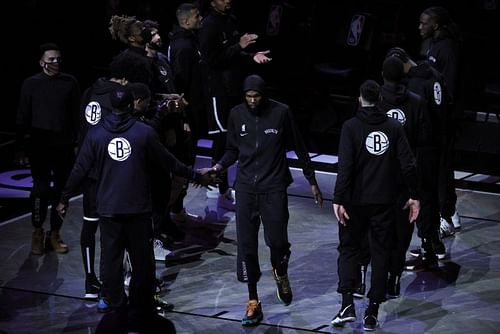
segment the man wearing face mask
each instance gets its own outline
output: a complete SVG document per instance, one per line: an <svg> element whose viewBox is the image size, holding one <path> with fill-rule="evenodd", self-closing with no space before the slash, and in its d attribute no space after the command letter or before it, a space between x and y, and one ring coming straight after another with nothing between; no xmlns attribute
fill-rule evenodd
<svg viewBox="0 0 500 334"><path fill-rule="evenodd" d="M59 233L63 219L55 210L58 199L74 162L74 149L79 126L79 110L80 90L76 78L71 75L60 72L61 54L59 47L51 42L40 46L40 64L42 71L24 80L21 90L16 121L17 127L17 158L19 162L26 161L26 154L29 153L33 183L33 187L30 194L33 230L31 254L40 255L44 253L44 232L42 226L47 215L48 205L52 204L50 216L50 230L45 241L46 250L52 249L58 253L68 253L68 246L63 242Z"/></svg>
<svg viewBox="0 0 500 334"><path fill-rule="evenodd" d="M265 242L270 249L273 276L277 285L277 299L286 306L292 302L292 292L288 278L288 266L291 245L288 240L287 229L289 215L288 208L287 188L293 181L286 158L287 148L292 147L303 165L303 173L309 183L316 204L322 205L322 195L315 178L315 172L310 163L308 152L295 124L288 106L265 97L265 83L262 78L256 75L249 75L244 82L245 102L234 107L231 111L228 122L227 144L225 153L219 162L212 167L212 172L219 173L238 161L236 184L236 223L238 248L237 265L238 280L248 284L249 299L246 312L242 320L242 326L250 326L259 324L263 317L262 310L257 291L257 284L261 275L258 256L258 236L261 220L264 227Z"/></svg>

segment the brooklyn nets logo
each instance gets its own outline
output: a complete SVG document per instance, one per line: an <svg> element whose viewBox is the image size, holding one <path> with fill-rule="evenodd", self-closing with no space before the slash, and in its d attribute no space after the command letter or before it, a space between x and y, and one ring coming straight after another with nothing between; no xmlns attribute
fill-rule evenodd
<svg viewBox="0 0 500 334"><path fill-rule="evenodd" d="M87 122L92 125L96 125L100 121L101 117L101 107L99 103L95 101L92 101L86 106L85 111L85 117Z"/></svg>
<svg viewBox="0 0 500 334"><path fill-rule="evenodd" d="M365 145L368 152L374 155L381 155L385 153L389 147L389 142L388 138L384 133L380 131L375 131L377 132L371 132L367 137L365 141Z"/></svg>
<svg viewBox="0 0 500 334"><path fill-rule="evenodd" d="M131 154L131 145L125 138L119 137L117 138L112 139L108 145L108 153L113 160L120 161L125 161Z"/></svg>
<svg viewBox="0 0 500 334"><path fill-rule="evenodd" d="M165 67L161 66L160 65L159 70L160 74L163 76L167 76L168 74L168 72Z"/></svg>
<svg viewBox="0 0 500 334"><path fill-rule="evenodd" d="M441 86L439 82L435 82L433 86L433 92L434 98L436 105L441 105L442 99L442 90Z"/></svg>
<svg viewBox="0 0 500 334"><path fill-rule="evenodd" d="M386 112L387 116L392 118L400 122L400 124L404 125L406 122L406 116L404 112L400 109L392 109Z"/></svg>

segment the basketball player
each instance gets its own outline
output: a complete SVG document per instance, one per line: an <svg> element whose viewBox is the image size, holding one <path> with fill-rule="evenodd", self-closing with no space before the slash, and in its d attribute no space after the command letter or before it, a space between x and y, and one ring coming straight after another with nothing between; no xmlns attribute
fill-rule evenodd
<svg viewBox="0 0 500 334"><path fill-rule="evenodd" d="M379 86L375 81L369 80L361 84L359 101L360 105L355 116L343 124L339 148L339 159L338 174L334 192L333 211L339 222L338 292L342 294L342 307L332 321L333 326L342 326L347 322L353 322L356 318L353 296L358 268L358 255L365 244L363 240L368 237L372 263L371 287L368 293L369 304L364 317L364 330L376 330L377 322L379 304L386 300L387 265L394 227L395 205L400 192L399 185L393 182L395 175L402 174L410 190L406 205L409 209L408 225L417 218L419 211L419 203L416 192L416 164L402 127L396 120L390 118L376 106L380 96Z"/></svg>

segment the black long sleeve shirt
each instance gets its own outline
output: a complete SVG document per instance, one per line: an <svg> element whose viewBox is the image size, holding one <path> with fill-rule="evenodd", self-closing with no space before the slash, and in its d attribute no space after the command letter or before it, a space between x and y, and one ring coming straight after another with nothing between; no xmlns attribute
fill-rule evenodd
<svg viewBox="0 0 500 334"><path fill-rule="evenodd" d="M80 88L76 78L69 74L61 73L56 76L49 76L42 72L28 78L24 81L21 89L16 122L18 128L18 132L17 136L19 148L23 149L25 145L23 138L25 134L31 135L31 139L51 146L74 145L76 141L79 125Z"/></svg>

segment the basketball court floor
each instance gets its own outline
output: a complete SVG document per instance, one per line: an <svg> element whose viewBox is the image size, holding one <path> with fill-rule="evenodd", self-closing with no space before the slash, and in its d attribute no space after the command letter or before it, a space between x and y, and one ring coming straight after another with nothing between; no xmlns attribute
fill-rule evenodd
<svg viewBox="0 0 500 334"><path fill-rule="evenodd" d="M236 280L235 270L236 242L234 213L217 208L216 199L207 198L205 189L189 189L185 204L189 211L202 216L204 221L184 223L178 226L188 234L184 241L173 246L167 262L156 262L157 275L165 284L161 297L175 305L173 311L162 314L174 323L178 333L363 333L362 316L368 302L365 298L356 300L357 321L342 328L333 328L330 323L340 306L340 297L337 293L337 263L338 227L331 209L331 198L336 176L334 172L318 171L317 178L325 198L323 208L317 207L312 199L309 188L299 169L291 168L295 182L289 187L289 239L292 244L289 276L294 295L293 303L285 308L277 299L269 261L269 253L261 234L260 243L260 258L263 275L259 284L259 294L263 307L264 319L261 325L253 328L242 328L240 321L244 313L247 299L246 286ZM463 228L452 237L444 239L448 251L447 258L440 262L439 269L432 272L404 272L401 282L401 297L381 304L378 333L500 333L500 194L458 189L458 208ZM61 333L82 334L93 333L102 315L96 311L96 303L84 300L84 274L79 245L79 239L82 216L82 201L80 196L72 200L61 234L71 250L68 254L59 255L52 252L41 256L30 255L31 227L29 213L0 221L0 333L18 334L37 333ZM335 157L315 156L316 161L335 163ZM23 182L22 171L10 176L11 182ZM10 188L3 196L27 196ZM209 160L199 156L197 166L208 166ZM481 176L456 173L457 179ZM411 247L420 245L415 236Z"/></svg>

